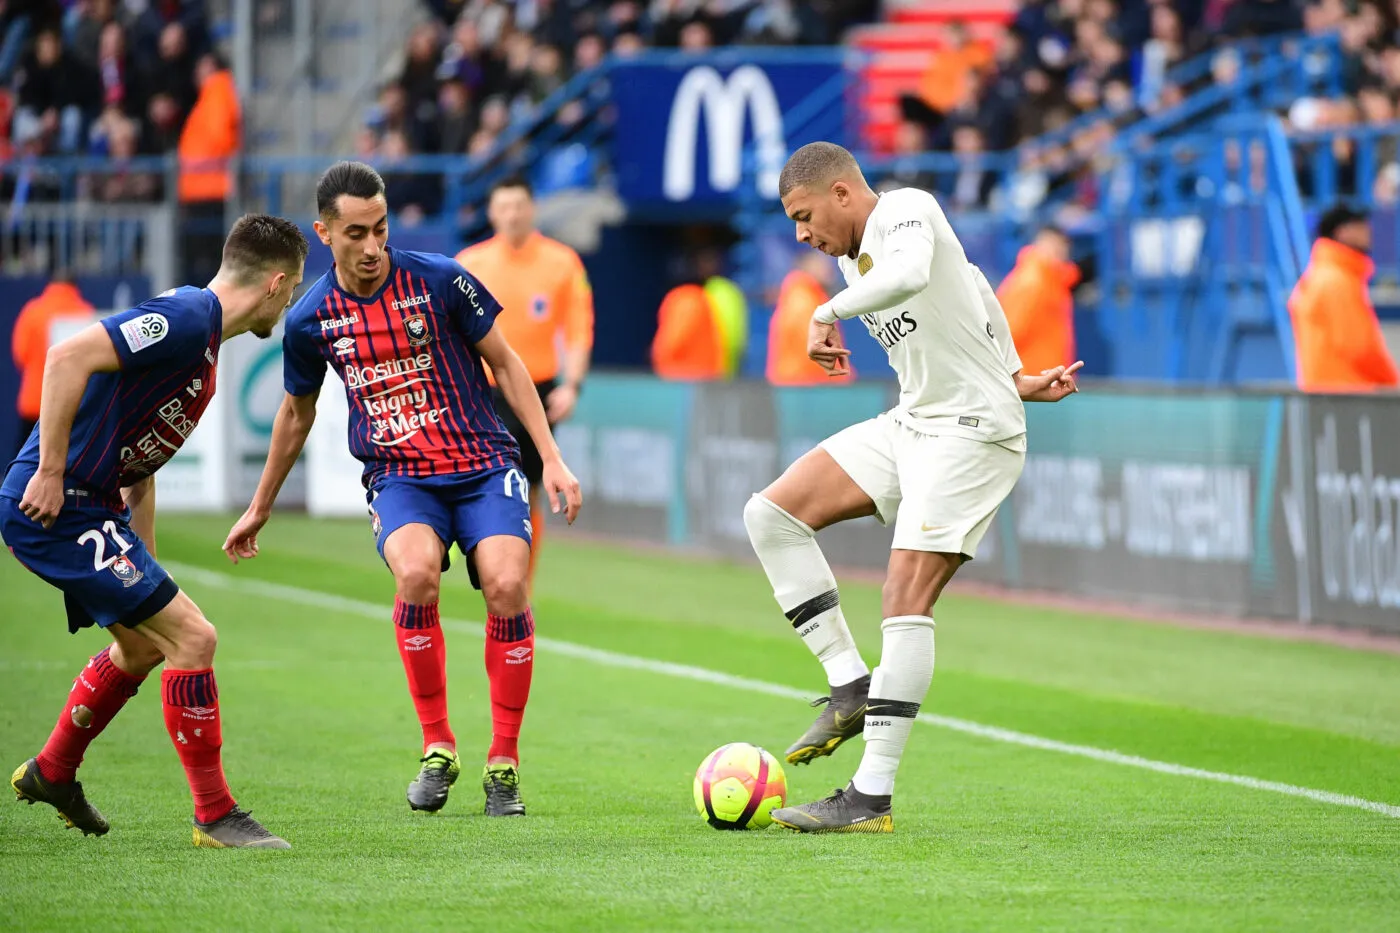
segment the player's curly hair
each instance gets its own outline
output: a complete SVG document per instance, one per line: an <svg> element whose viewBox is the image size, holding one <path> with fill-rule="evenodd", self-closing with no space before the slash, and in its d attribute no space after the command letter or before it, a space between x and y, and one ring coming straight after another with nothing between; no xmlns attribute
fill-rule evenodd
<svg viewBox="0 0 1400 933"><path fill-rule="evenodd" d="M784 198L795 188L804 186L815 190L843 175L849 175L855 178L863 176L854 156L842 146L828 142L813 142L800 147L788 160L781 172L779 180L779 197Z"/></svg>
<svg viewBox="0 0 1400 933"><path fill-rule="evenodd" d="M381 175L372 167L362 162L352 161L341 161L328 168L319 179L316 192L318 213L322 218L331 219L339 216L338 201L341 196L368 199L385 194L385 184Z"/></svg>
<svg viewBox="0 0 1400 933"><path fill-rule="evenodd" d="M308 253L308 241L298 226L290 220L269 214L254 213L244 215L236 221L225 240L222 256L222 265L239 281L245 283L273 269L291 273L301 268Z"/></svg>

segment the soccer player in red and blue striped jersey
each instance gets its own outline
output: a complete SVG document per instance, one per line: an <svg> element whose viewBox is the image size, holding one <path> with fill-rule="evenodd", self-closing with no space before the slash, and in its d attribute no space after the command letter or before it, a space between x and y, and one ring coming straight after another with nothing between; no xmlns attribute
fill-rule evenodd
<svg viewBox="0 0 1400 933"><path fill-rule="evenodd" d="M215 629L155 558L154 475L177 452L197 426L215 391L217 361L222 343L245 331L269 338L301 279L308 243L298 228L286 219L252 214L237 221L225 242L221 269L207 288L179 287L92 325L49 350L43 375L43 416L0 484L0 536L26 568L63 592L70 633L95 625L110 633L114 643L94 656L74 681L68 700L43 750L17 768L10 782L20 799L53 805L70 826L98 836L110 828L105 818L87 800L76 775L85 752L156 667L165 663L160 686L166 725L193 792L195 846L289 848L236 805L223 773L221 715L214 673Z"/></svg>
<svg viewBox="0 0 1400 933"><path fill-rule="evenodd" d="M529 483L522 472L518 446L497 416L483 363L489 364L500 389L544 456L542 485L555 513L562 507L571 523L581 504L579 484L564 464L528 371L494 324L501 306L479 281L449 257L388 248L388 208L380 175L363 163L343 162L329 168L319 181L317 234L332 251L335 264L299 301L287 317L284 344L285 398L276 419L267 463L253 502L229 534L224 550L235 561L257 555L257 536L312 427L317 398L329 367L338 372L348 401L350 450L361 463L376 546L396 580L395 630L423 736L422 768L406 794L412 810L441 810L461 769L447 711L445 651L438 606L440 580L451 544L458 544L487 606L486 666L490 682L493 734L483 778L488 815L521 815L518 739L533 668L534 622L528 595L530 543Z"/></svg>

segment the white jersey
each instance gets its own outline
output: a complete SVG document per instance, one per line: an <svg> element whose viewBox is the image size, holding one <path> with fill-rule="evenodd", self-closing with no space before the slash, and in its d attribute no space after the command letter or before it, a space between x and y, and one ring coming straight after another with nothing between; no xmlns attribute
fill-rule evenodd
<svg viewBox="0 0 1400 933"><path fill-rule="evenodd" d="M906 188L882 194L867 223L855 260L843 257L838 261L848 287L817 310L818 319L861 317L871 335L885 348L900 385L900 400L892 415L897 422L921 433L959 436L1025 451L1025 412L1011 373L1020 368L1004 314L983 275L970 262L934 196L921 190Z"/></svg>

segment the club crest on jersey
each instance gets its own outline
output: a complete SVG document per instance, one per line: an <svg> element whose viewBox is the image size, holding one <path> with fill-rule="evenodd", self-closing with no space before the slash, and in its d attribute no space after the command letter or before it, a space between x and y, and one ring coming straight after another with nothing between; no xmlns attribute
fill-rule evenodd
<svg viewBox="0 0 1400 933"><path fill-rule="evenodd" d="M548 301L545 296L541 295L533 298L531 305L531 313L534 318L538 320L543 320L547 317L548 311Z"/></svg>
<svg viewBox="0 0 1400 933"><path fill-rule="evenodd" d="M408 316L403 319L404 327L410 346L423 346L429 343L432 339L425 316L420 314Z"/></svg>
<svg viewBox="0 0 1400 933"><path fill-rule="evenodd" d="M861 253L857 260L857 268L860 275L864 277L873 267L873 260L869 254Z"/></svg>
<svg viewBox="0 0 1400 933"><path fill-rule="evenodd" d="M124 588L129 588L141 580L144 576L126 556L119 556L112 563L109 568L114 575L122 582Z"/></svg>

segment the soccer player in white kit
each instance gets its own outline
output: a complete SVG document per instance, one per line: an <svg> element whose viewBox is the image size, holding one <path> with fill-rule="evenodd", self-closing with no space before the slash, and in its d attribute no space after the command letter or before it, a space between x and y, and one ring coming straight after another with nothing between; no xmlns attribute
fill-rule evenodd
<svg viewBox="0 0 1400 933"><path fill-rule="evenodd" d="M970 559L1021 472L1026 450L1024 400L1057 401L1078 390L1073 376L1082 363L1031 376L1022 373L1004 313L984 276L970 263L934 196L913 188L875 194L849 151L830 143L810 143L792 154L779 179L780 197L800 241L838 259L848 287L814 312L807 353L834 375L849 367L835 322L858 317L887 351L901 390L896 408L838 433L801 458L745 507L745 526L782 610L825 669L832 692L816 722L788 751L786 760L797 765L831 753L845 740L864 731L865 752L851 785L820 801L775 810L774 822L802 832L893 832L891 801L897 767L915 718L930 684L934 665L934 602L962 562ZM813 535L833 523L871 515L895 530L882 600L883 641L880 665L870 674L842 615L835 578Z"/></svg>

